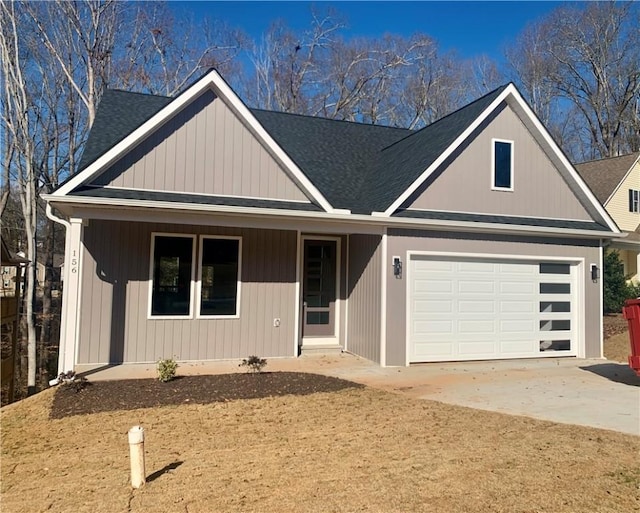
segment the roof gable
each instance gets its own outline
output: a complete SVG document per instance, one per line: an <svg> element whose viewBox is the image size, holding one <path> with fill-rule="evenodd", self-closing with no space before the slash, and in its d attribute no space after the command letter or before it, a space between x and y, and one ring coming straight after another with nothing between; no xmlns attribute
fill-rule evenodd
<svg viewBox="0 0 640 513"><path fill-rule="evenodd" d="M460 151L448 162L444 164L402 205L402 209L466 212L495 215L591 221L591 216L571 189L564 178L515 112L508 104L503 103L503 108L461 147ZM493 146L495 140L512 142L513 180L508 191L494 189L492 181L492 160Z"/></svg>
<svg viewBox="0 0 640 513"><path fill-rule="evenodd" d="M91 182L94 178L144 140L153 134L168 121L173 118L199 97L204 92L209 90L226 103L229 108L249 127L254 136L265 146L307 196L328 212L334 211L333 207L260 124L250 111L215 70L211 71L161 108L148 119L70 178L52 193L51 197L62 197L70 193L75 189ZM102 144L97 144L97 148L103 148Z"/></svg>
<svg viewBox="0 0 640 513"><path fill-rule="evenodd" d="M132 190L156 191L205 195L242 197L246 198L309 202L304 193L234 112L210 90L205 90L202 94L175 116L91 181L90 185L102 187L114 187Z"/></svg>
<svg viewBox="0 0 640 513"><path fill-rule="evenodd" d="M220 98L247 127L302 191L326 212L336 214L358 213L390 218L442 165L448 164L500 111L507 104L513 108L539 144L543 145L553 163L560 172L571 190L581 201L594 221L608 226L615 233L618 229L512 84L501 87L455 112L416 132L409 130L265 111L248 109L216 72L211 71L176 98L143 99L145 105L123 125L111 124L120 127L110 134L93 136L82 160L85 167L50 195L51 199L59 199L84 187L120 158L152 135L207 90ZM127 130L136 125L132 132L123 135L125 124ZM199 144L208 145L206 139Z"/></svg>
<svg viewBox="0 0 640 513"><path fill-rule="evenodd" d="M575 168L593 192L597 199L605 206L606 206L611 197L623 181L633 166L640 158L640 151L627 155L585 162L576 165Z"/></svg>

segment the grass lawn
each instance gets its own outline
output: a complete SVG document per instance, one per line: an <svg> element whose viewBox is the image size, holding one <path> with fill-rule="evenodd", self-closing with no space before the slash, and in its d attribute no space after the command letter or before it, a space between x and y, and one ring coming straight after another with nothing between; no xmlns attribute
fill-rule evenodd
<svg viewBox="0 0 640 513"><path fill-rule="evenodd" d="M369 388L351 388L337 391L200 404L184 404L126 411L120 410L50 419L55 389L1 409L0 418L2 433L1 503L3 512L245 512L254 511L277 512L512 512L640 512L640 438L607 431L557 424L414 399ZM129 485L127 430L138 422L145 427L148 483L134 492Z"/></svg>

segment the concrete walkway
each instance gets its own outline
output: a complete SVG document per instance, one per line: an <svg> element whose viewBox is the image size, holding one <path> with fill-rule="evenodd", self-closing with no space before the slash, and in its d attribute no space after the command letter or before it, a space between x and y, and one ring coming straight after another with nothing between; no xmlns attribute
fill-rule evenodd
<svg viewBox="0 0 640 513"><path fill-rule="evenodd" d="M374 387L419 398L510 414L521 415L557 422L607 429L640 436L640 379L624 364L603 360L587 360L570 358L411 365L407 367L392 367L382 368L372 362L347 354L305 356L295 359L269 359L266 370L314 372L350 380ZM84 374L91 380L156 377L155 364L124 364ZM177 372L182 375L211 374L238 372L238 360L224 362L182 363Z"/></svg>

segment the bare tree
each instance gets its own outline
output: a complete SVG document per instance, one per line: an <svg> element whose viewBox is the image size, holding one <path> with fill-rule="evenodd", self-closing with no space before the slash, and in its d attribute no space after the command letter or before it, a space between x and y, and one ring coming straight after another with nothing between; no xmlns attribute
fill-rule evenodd
<svg viewBox="0 0 640 513"><path fill-rule="evenodd" d="M536 114L545 125L549 126L559 93L554 82L553 77L557 75L557 62L547 50L549 27L549 23L538 23L527 26L517 37L516 41L507 48L506 56L510 69L515 76L515 80L527 98Z"/></svg>
<svg viewBox="0 0 640 513"><path fill-rule="evenodd" d="M33 111L24 71L27 65L25 51L20 35L24 29L19 11L14 1L0 0L0 60L2 64L2 78L5 107L3 111L3 123L9 133L8 141L15 149L16 155L12 162L16 175L16 184L19 194L26 235L26 258L30 259L25 271L26 281L24 300L27 335L27 385L29 395L36 392L36 334L33 309L36 281L36 230L37 214L36 210L37 172L35 168L36 154L34 131Z"/></svg>
<svg viewBox="0 0 640 513"><path fill-rule="evenodd" d="M11 181L10 170L15 152L15 146L11 144L12 140L11 132L5 122L9 114L9 107L5 93L0 96L0 108L2 111L2 115L0 119L0 127L2 131L2 176L0 179L0 217L4 212L8 202L11 188Z"/></svg>
<svg viewBox="0 0 640 513"><path fill-rule="evenodd" d="M62 70L75 93L87 109L89 127L93 124L97 106L103 87L110 72L113 50L120 23L122 10L126 4L111 0L87 0L72 2L61 0L38 3L26 2L22 4L30 16L44 45L50 54L52 61Z"/></svg>
<svg viewBox="0 0 640 513"><path fill-rule="evenodd" d="M262 108L338 119L416 128L433 121L459 106L468 95L464 86L466 78L452 53L440 55L436 41L422 33L407 37L386 35L380 38L344 39L341 34L345 24L334 12L323 14L313 13L309 30L297 33L281 21L273 24L258 45L254 45L251 57L254 68L246 75L242 95L252 104Z"/></svg>
<svg viewBox="0 0 640 513"><path fill-rule="evenodd" d="M344 25L333 13L321 14L313 12L310 29L299 34L290 29L281 20L272 24L259 44L254 44L250 56L254 68L252 78L246 79L243 88L244 96L254 105L271 110L278 110L295 113L308 114L314 110L314 98L325 77L321 75L319 65L325 59L329 48L335 43L335 39Z"/></svg>
<svg viewBox="0 0 640 513"><path fill-rule="evenodd" d="M179 92L204 70L214 67L226 75L237 71L236 58L245 45L246 37L240 30L233 29L219 21L212 21L206 18L197 23L191 18L176 18L165 2L150 2L142 4L135 4L131 7L124 23L124 33L130 35L125 39L117 39L112 70L109 85L144 92L172 96Z"/></svg>

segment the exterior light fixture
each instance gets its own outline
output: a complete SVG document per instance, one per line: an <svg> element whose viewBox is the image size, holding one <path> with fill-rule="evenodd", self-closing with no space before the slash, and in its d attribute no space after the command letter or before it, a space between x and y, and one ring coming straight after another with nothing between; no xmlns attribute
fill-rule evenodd
<svg viewBox="0 0 640 513"><path fill-rule="evenodd" d="M402 275L402 262L400 258L395 256L393 258L393 272L396 279L401 279Z"/></svg>

